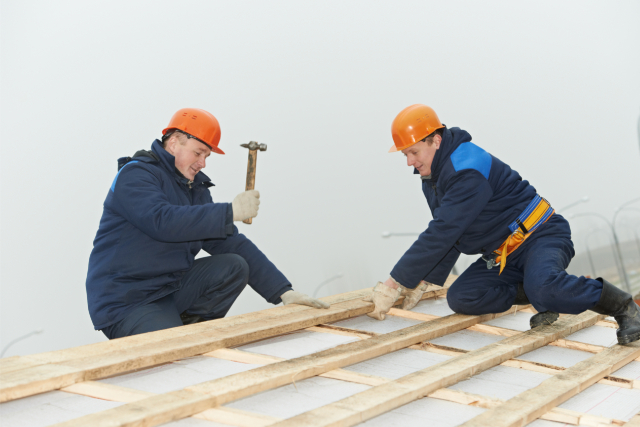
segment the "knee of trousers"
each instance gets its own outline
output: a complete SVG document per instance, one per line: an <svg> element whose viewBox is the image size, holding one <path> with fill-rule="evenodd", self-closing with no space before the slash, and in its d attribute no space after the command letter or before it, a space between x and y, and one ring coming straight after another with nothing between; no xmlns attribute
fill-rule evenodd
<svg viewBox="0 0 640 427"><path fill-rule="evenodd" d="M249 266L247 262L244 258L239 255L235 254L226 254L225 257L227 258L225 261L228 267L228 270L230 275L229 279L233 281L235 285L244 287L248 283L249 273Z"/></svg>
<svg viewBox="0 0 640 427"><path fill-rule="evenodd" d="M464 300L462 297L461 293L455 285L455 282L449 289L446 296L448 304L451 310L457 313L463 314L467 314L471 311L474 304Z"/></svg>

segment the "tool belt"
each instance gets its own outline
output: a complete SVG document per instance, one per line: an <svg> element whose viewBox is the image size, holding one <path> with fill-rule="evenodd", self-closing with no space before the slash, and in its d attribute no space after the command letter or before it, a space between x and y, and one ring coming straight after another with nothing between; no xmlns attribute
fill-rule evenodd
<svg viewBox="0 0 640 427"><path fill-rule="evenodd" d="M517 219L508 226L512 234L502 243L500 247L487 257L483 256L482 258L487 264L488 269L498 266L500 266L500 275L506 265L508 255L514 252L538 227L549 219L555 212L546 199L537 194Z"/></svg>

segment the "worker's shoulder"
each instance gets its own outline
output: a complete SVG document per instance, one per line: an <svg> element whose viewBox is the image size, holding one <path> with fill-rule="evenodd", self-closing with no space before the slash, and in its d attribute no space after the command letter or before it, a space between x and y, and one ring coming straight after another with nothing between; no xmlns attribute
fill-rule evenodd
<svg viewBox="0 0 640 427"><path fill-rule="evenodd" d="M492 164L492 156L482 148L470 142L466 142L460 144L450 156L451 162L455 172L471 169L477 171L488 180Z"/></svg>
<svg viewBox="0 0 640 427"><path fill-rule="evenodd" d="M160 180L163 180L163 172L159 163L159 159L155 153L142 150L135 153L133 157L123 157L118 159L118 171L111 185L111 190L115 192L115 186L118 181L137 180L140 178L140 174L147 175L151 175ZM146 153L152 153L150 155Z"/></svg>

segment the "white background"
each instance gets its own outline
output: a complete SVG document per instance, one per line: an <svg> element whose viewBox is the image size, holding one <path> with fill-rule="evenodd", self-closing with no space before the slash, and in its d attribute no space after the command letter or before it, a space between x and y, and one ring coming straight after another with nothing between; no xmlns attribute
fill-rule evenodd
<svg viewBox="0 0 640 427"><path fill-rule="evenodd" d="M595 212L610 218L617 206L640 195L640 157L637 132L640 109L640 1L482 1L268 1L2 1L0 8L1 232L0 347L33 330L45 331L14 345L5 356L46 351L104 340L102 332L93 331L86 305L85 282L88 259L106 195L117 169L116 159L151 145L177 108L194 107L210 110L221 122L223 156L212 155L205 170L216 185L212 190L214 201L229 202L244 188L247 151L238 145L253 140L268 144L268 151L259 154L256 185L262 196L261 212L252 226L238 225L290 279L297 290L312 293L317 285L340 272L343 276L322 288L320 296L371 286L385 277L413 239L405 237L381 238L382 231L417 232L425 229L431 217L418 180L400 154L389 154L391 121L400 110L416 102L433 106L445 124L469 130L475 142L514 168L558 209L588 194L591 202L574 207L571 212ZM270 307L249 289L232 308L232 314ZM573 223L575 233L592 226L586 221Z"/></svg>

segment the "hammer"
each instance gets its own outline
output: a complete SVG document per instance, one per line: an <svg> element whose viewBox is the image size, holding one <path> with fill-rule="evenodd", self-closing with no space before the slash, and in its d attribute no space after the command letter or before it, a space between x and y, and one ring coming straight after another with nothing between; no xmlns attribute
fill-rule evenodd
<svg viewBox="0 0 640 427"><path fill-rule="evenodd" d="M263 151L267 150L267 144L260 144L254 141L250 141L250 143L246 144L241 144L241 147L247 148L249 150L246 183L246 187L245 191L253 190L255 186L256 165L257 159L257 150ZM242 221L247 224L252 224L252 218L247 219Z"/></svg>

